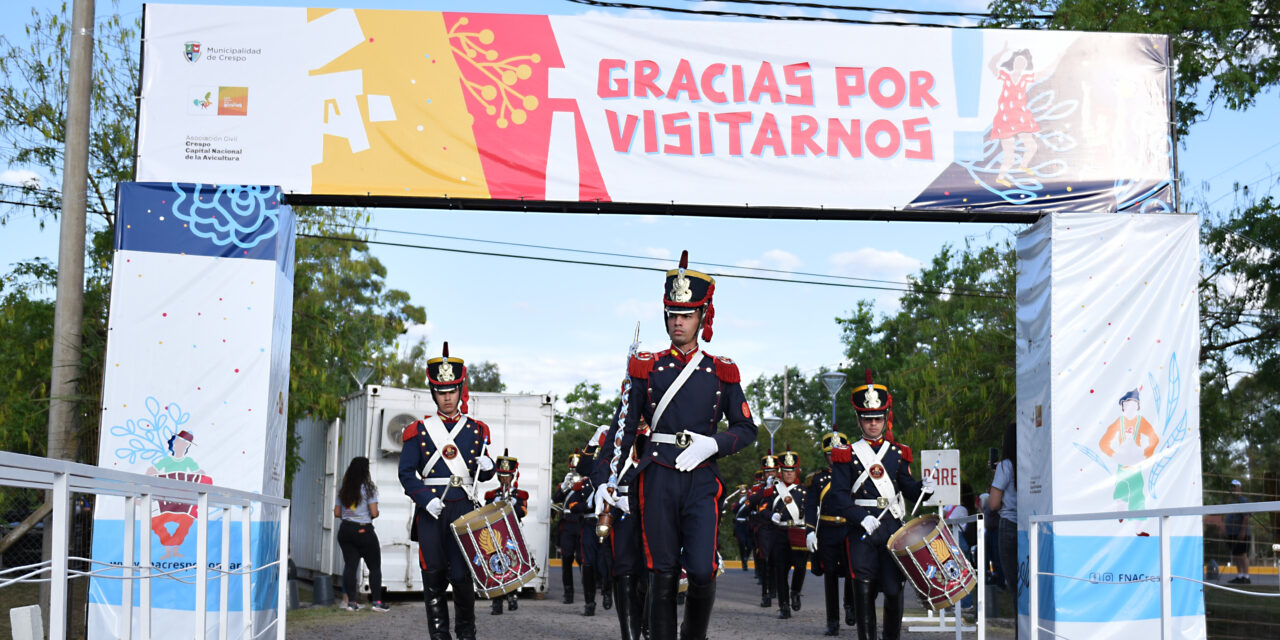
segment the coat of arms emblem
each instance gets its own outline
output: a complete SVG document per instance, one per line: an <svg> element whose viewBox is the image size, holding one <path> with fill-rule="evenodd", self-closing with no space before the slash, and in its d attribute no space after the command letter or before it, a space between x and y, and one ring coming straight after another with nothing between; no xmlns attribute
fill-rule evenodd
<svg viewBox="0 0 1280 640"><path fill-rule="evenodd" d="M184 57L188 62L195 63L200 58L201 52L201 43L196 41L190 41L185 43L184 44Z"/></svg>

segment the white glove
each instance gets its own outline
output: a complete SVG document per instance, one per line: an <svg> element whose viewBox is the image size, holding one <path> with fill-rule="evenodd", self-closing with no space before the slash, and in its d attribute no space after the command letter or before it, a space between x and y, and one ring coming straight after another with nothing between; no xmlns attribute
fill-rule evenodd
<svg viewBox="0 0 1280 640"><path fill-rule="evenodd" d="M810 531L806 538L806 545L808 549L811 553L816 552L818 547L818 538L816 532Z"/></svg>
<svg viewBox="0 0 1280 640"><path fill-rule="evenodd" d="M614 490L607 486L598 492L598 501L601 505L616 506L619 499L619 494ZM602 511L603 511L603 507L597 507Z"/></svg>
<svg viewBox="0 0 1280 640"><path fill-rule="evenodd" d="M774 512L770 520L775 524L781 524L782 520L782 514Z"/></svg>
<svg viewBox="0 0 1280 640"><path fill-rule="evenodd" d="M937 487L937 482L933 476L923 478L921 492L927 494L931 494L935 492Z"/></svg>
<svg viewBox="0 0 1280 640"><path fill-rule="evenodd" d="M431 500L426 507L426 511L434 518L439 518L445 506L443 502L440 498L436 497Z"/></svg>
<svg viewBox="0 0 1280 640"><path fill-rule="evenodd" d="M777 480L777 476L771 476L767 478L766 487L769 488L773 487Z"/></svg>
<svg viewBox="0 0 1280 640"><path fill-rule="evenodd" d="M629 505L629 500L628 496L618 496L614 505L618 508L624 513L630 514Z"/></svg>
<svg viewBox="0 0 1280 640"><path fill-rule="evenodd" d="M486 472L494 469L494 461L488 456L483 456L477 459L477 464L479 471Z"/></svg>
<svg viewBox="0 0 1280 640"><path fill-rule="evenodd" d="M572 479L573 473L571 472L566 474L564 478L560 484L560 489L567 492L572 485L571 477Z"/></svg>
<svg viewBox="0 0 1280 640"><path fill-rule="evenodd" d="M861 525L865 530L867 535L872 535L877 530L880 525L880 521L878 519L868 515L861 521Z"/></svg>
<svg viewBox="0 0 1280 640"><path fill-rule="evenodd" d="M694 469L707 459L718 452L718 444L714 438L691 432L692 441L688 448L677 457L675 466L678 471L686 472Z"/></svg>

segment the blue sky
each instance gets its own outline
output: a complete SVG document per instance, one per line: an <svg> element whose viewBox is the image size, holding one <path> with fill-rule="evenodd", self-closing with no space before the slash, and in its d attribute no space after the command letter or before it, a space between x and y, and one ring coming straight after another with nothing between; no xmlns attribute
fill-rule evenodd
<svg viewBox="0 0 1280 640"><path fill-rule="evenodd" d="M415 303L427 307L428 324L412 329L411 336L429 338L433 354L444 339L451 343L451 353L471 361L497 361L510 390L563 394L584 378L612 390L621 378L624 355L638 320L644 349L657 349L667 345L661 322L660 273L551 263L377 246L373 252L387 265L389 286L409 291ZM944 244L985 244L1012 239L1021 226L945 223L751 220L619 215L575 215L417 210L376 210L369 224L377 228L655 257L659 262L602 257L600 261L670 267L685 248L695 262L761 267L900 281L929 261ZM860 299L872 300L883 313L896 310L896 293L726 278L717 283L715 337L706 350L738 361L747 380L795 365L808 372L841 364L843 350L834 318L848 313ZM1207 121L1195 125L1178 154L1184 180L1184 206L1194 205L1202 191L1218 210L1230 204L1232 183L1250 184L1253 191L1269 187L1280 162L1280 136L1272 125L1280 119L1280 102L1272 91L1245 113L1216 108ZM279 0L267 4L282 6L334 6L527 13L575 14L603 11L570 2L461 1L297 2ZM34 221L20 212L0 232L0 264L7 271L13 261L40 256L56 262L57 228L55 223L40 231ZM591 260L591 256L383 233L374 239L468 249ZM7 38L20 38L31 4L4 3L0 8L0 27ZM0 167L0 181L11 183L22 175L19 167ZM141 15L140 1L119 2L123 16ZM980 12L986 3L966 2L947 5ZM896 5L938 9L939 2L915 2ZM114 10L110 2L98 0L99 17ZM723 4L727 10L752 11L751 6ZM38 0L35 6L55 6L53 2Z"/></svg>

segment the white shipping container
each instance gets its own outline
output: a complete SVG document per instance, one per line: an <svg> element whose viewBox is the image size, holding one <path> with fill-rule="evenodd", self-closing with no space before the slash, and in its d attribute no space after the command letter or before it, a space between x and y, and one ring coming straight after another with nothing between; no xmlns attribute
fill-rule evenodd
<svg viewBox="0 0 1280 640"><path fill-rule="evenodd" d="M301 574L331 574L339 585L343 564L336 540L337 519L331 515L340 478L353 456L369 457L372 479L380 491L379 516L374 522L382 552L383 588L391 592L421 592L422 586L416 544L408 538L413 505L397 479L403 428L436 410L429 391L371 385L345 399L346 420L300 420L297 429L303 460L292 482L291 555ZM522 523L525 540L540 572L525 588L545 592L550 535L550 499L552 488L552 441L554 426L553 396L543 395L471 392L469 415L489 425L491 435L490 454L496 458L506 447L519 461L518 487L529 492L528 514ZM357 587L361 593L369 593L367 568L362 567ZM477 487L477 498L498 485L495 477Z"/></svg>

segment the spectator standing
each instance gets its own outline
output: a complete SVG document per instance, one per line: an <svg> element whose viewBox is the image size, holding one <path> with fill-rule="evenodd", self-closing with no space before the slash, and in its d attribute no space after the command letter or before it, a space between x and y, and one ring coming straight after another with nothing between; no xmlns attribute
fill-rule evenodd
<svg viewBox="0 0 1280 640"><path fill-rule="evenodd" d="M974 523L961 524L957 523L950 525L954 540L962 549L971 566L976 567L972 543L968 541L967 530L974 527ZM972 494L966 485L962 487L960 504L943 507L943 517L948 520L964 518L970 515L965 503L972 502ZM961 600L961 609L971 609L974 605L974 595L972 592Z"/></svg>
<svg viewBox="0 0 1280 640"><path fill-rule="evenodd" d="M1016 423L1009 423L1006 427L1002 448L1002 458L997 466L992 484L989 490L989 501L991 509L999 513L998 538L998 553L1004 574L1006 589L1017 598L1019 579L1017 545L1017 465Z"/></svg>
<svg viewBox="0 0 1280 640"><path fill-rule="evenodd" d="M356 579L360 561L364 561L370 575L370 596L372 609L377 612L384 612L388 610L382 598L380 544L372 523L373 519L378 517L378 492L370 477L368 457L355 457L349 464L341 483L334 508L334 516L341 519L337 537L344 560L343 588L347 598L346 610L359 611L362 607L358 604Z"/></svg>
<svg viewBox="0 0 1280 640"><path fill-rule="evenodd" d="M984 539L982 543L986 545L985 554L988 566L984 569L988 570L987 583L1001 587L1005 584L998 549L999 517L997 511L992 508L990 504L989 493L985 492L978 497L978 507L984 515ZM998 462L993 464L993 469L998 466Z"/></svg>
<svg viewBox="0 0 1280 640"><path fill-rule="evenodd" d="M1249 560L1248 555L1248 513L1234 513L1225 515L1225 531L1232 559L1237 568L1237 577L1228 582L1234 584L1251 584ZM1248 499L1242 495L1242 484L1240 480L1232 479L1230 487L1229 504L1240 504L1247 503Z"/></svg>

